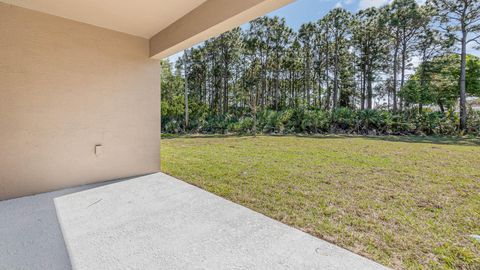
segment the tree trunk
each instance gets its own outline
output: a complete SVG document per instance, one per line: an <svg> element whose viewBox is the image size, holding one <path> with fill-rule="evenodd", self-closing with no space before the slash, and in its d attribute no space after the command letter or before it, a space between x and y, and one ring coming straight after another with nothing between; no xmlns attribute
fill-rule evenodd
<svg viewBox="0 0 480 270"><path fill-rule="evenodd" d="M364 110L365 108L366 89L366 66L364 63L361 68L362 68L361 77L361 110Z"/></svg>
<svg viewBox="0 0 480 270"><path fill-rule="evenodd" d="M329 87L329 67L330 61L329 48L328 35L328 31L326 31L325 34L326 45L325 56L325 72L326 76L325 80L326 84L326 90L327 92L325 100L325 109L328 110L330 109L330 105L331 91Z"/></svg>
<svg viewBox="0 0 480 270"><path fill-rule="evenodd" d="M323 72L319 71L317 75L318 76L317 80L318 78L318 108L321 108L322 103L322 99L321 94L322 96L321 82L322 84L321 79L321 73Z"/></svg>
<svg viewBox="0 0 480 270"><path fill-rule="evenodd" d="M438 104L440 108L442 114L446 113L445 112L445 109L443 103L442 102L438 102Z"/></svg>
<svg viewBox="0 0 480 270"><path fill-rule="evenodd" d="M460 83L459 81L460 87L460 128L462 131L466 131L467 127L467 119L466 96L466 48L467 32L466 32L464 23L462 23L462 31L461 48L462 46L461 52Z"/></svg>
<svg viewBox="0 0 480 270"><path fill-rule="evenodd" d="M253 123L252 132L254 137L256 137L257 129L257 108L258 92L258 84L257 82L257 86L255 90L255 94L253 95L252 106L252 113Z"/></svg>
<svg viewBox="0 0 480 270"><path fill-rule="evenodd" d="M187 52L185 49L184 56L184 93L185 111L185 124L184 131L187 132L188 128L189 121L189 117L188 98L188 91L187 66Z"/></svg>
<svg viewBox="0 0 480 270"><path fill-rule="evenodd" d="M398 64L398 48L399 50L398 42L396 42L394 51L393 68L393 112L396 113L398 108L397 101L397 76L398 70L397 72Z"/></svg>
<svg viewBox="0 0 480 270"><path fill-rule="evenodd" d="M405 79L406 60L407 50L407 41L404 36L404 40L402 42L402 54L401 69L401 73L400 90L403 88ZM400 111L403 111L403 101L402 97L400 97L399 108L400 106Z"/></svg>
<svg viewBox="0 0 480 270"><path fill-rule="evenodd" d="M425 66L427 62L426 61L426 53L424 49L422 52L422 61L420 73L420 93L418 103L419 109L419 113L420 115L423 111L423 102L426 89L426 85L425 72L426 68Z"/></svg>
<svg viewBox="0 0 480 270"><path fill-rule="evenodd" d="M225 60L223 72L223 113L226 114L228 113L228 102L229 104L228 95L228 79L229 81L228 74L229 62L228 57L229 56L225 55ZM225 54L228 54L228 52L225 52Z"/></svg>
<svg viewBox="0 0 480 270"><path fill-rule="evenodd" d="M339 59L338 52L338 38L336 35L335 41L334 52L335 50L334 57L334 77L333 96L333 102L332 109L336 109L337 105L338 93L338 61L339 63L338 57Z"/></svg>
<svg viewBox="0 0 480 270"><path fill-rule="evenodd" d="M372 79L372 73L370 65L370 63L367 68L367 88L367 109L372 109L373 107L373 98Z"/></svg>
<svg viewBox="0 0 480 270"><path fill-rule="evenodd" d="M308 53L307 56L307 73L308 75L306 79L307 83L306 91L307 97L307 102L306 104L308 108L310 106L311 98L310 96L311 92L311 60L310 53Z"/></svg>
<svg viewBox="0 0 480 270"><path fill-rule="evenodd" d="M391 90L388 84L387 89L387 110L390 111L391 103Z"/></svg>
<svg viewBox="0 0 480 270"><path fill-rule="evenodd" d="M275 110L278 111L279 95L279 58L280 58L278 50L279 46L280 45L276 44L276 57L275 68L274 95L275 99L274 102Z"/></svg>

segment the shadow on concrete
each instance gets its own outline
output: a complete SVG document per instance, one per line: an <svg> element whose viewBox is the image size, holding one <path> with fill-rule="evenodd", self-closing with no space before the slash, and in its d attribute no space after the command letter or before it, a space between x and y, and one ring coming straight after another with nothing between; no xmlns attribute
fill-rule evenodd
<svg viewBox="0 0 480 270"><path fill-rule="evenodd" d="M54 199L57 197L91 189L135 178L134 177L81 186L7 200L0 202L0 269L25 269L34 270L39 269L59 270L72 269L69 257L59 223L57 217Z"/></svg>

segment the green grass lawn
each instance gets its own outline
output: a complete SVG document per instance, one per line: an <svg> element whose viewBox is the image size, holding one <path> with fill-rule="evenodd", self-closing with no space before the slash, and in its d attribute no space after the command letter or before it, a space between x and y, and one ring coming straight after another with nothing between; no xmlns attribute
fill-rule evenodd
<svg viewBox="0 0 480 270"><path fill-rule="evenodd" d="M469 140L415 137L357 137L335 136L311 137L280 136L238 137L209 136L169 138L162 140L162 171L323 239L396 269L480 269L480 243L468 235L480 233L480 144L478 140Z"/></svg>

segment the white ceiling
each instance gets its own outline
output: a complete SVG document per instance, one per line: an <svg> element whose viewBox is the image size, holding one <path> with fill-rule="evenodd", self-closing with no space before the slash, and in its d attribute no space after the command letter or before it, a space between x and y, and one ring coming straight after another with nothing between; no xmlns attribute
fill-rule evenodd
<svg viewBox="0 0 480 270"><path fill-rule="evenodd" d="M146 38L150 38L157 33L206 1L207 0L0 0L6 3L42 12L86 23L142 37Z"/></svg>

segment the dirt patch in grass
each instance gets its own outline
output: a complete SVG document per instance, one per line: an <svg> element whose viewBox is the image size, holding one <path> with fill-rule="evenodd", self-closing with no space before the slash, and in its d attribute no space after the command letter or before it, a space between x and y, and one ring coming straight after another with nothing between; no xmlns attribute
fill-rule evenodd
<svg viewBox="0 0 480 270"><path fill-rule="evenodd" d="M422 137L371 137L325 136L312 137L282 136L237 137L207 136L173 138L162 141L162 171L314 235L394 268L401 269L480 269L480 243L468 235L480 233L480 148L477 140Z"/></svg>

